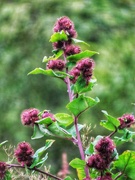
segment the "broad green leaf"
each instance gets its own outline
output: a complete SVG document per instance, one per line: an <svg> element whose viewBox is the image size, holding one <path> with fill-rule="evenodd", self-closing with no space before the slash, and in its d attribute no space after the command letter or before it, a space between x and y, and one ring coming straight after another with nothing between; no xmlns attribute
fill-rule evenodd
<svg viewBox="0 0 135 180"><path fill-rule="evenodd" d="M86 50L84 51L83 51L77 54L73 55L67 57L67 60L74 62L76 62L81 59L85 58L89 58L96 54L100 54L98 52Z"/></svg>
<svg viewBox="0 0 135 180"><path fill-rule="evenodd" d="M40 130L38 125L34 125L34 131L32 136L31 139L38 139L43 137L44 135Z"/></svg>
<svg viewBox="0 0 135 180"><path fill-rule="evenodd" d="M51 69L47 69L47 70L40 68L35 68L34 70L29 73L28 74L28 75L33 74L41 74L54 77L60 78L64 78L68 76L70 76L70 75L64 72L60 71L54 71Z"/></svg>
<svg viewBox="0 0 135 180"><path fill-rule="evenodd" d="M72 136L67 130L59 126L57 122L52 123L49 127L48 125L48 130L53 134L58 137L69 138L73 137Z"/></svg>
<svg viewBox="0 0 135 180"><path fill-rule="evenodd" d="M78 39L72 38L73 42L76 43L81 43L86 45L90 47L90 45L84 41Z"/></svg>
<svg viewBox="0 0 135 180"><path fill-rule="evenodd" d="M102 111L106 117L108 119L106 120L101 120L101 121L100 125L111 131L115 131L119 126L120 125L120 121L117 119L109 115L106 111Z"/></svg>
<svg viewBox="0 0 135 180"><path fill-rule="evenodd" d="M72 116L68 114L64 113L58 113L54 115L55 118L58 122L61 127L61 125L67 127L68 126L74 121Z"/></svg>
<svg viewBox="0 0 135 180"><path fill-rule="evenodd" d="M76 158L72 160L69 164L69 165L77 170L77 172L79 180L80 180L84 179L86 175L85 174L85 168L86 162L85 161L78 158Z"/></svg>
<svg viewBox="0 0 135 180"><path fill-rule="evenodd" d="M119 171L123 173L123 179L125 175L133 180L135 179L135 151L130 151L128 150L126 151L121 155L119 156L118 160L114 162L114 167L118 169Z"/></svg>
<svg viewBox="0 0 135 180"><path fill-rule="evenodd" d="M81 115L80 114L89 108L95 105L99 102L99 99L98 98L94 99L86 96L80 95L80 96L72 101L66 106L68 110L69 109L75 116Z"/></svg>
<svg viewBox="0 0 135 180"><path fill-rule="evenodd" d="M78 158L76 158L72 160L69 164L71 167L76 168L84 168L86 164L86 162L85 161Z"/></svg>
<svg viewBox="0 0 135 180"><path fill-rule="evenodd" d="M45 153L48 148L51 147L54 142L55 141L51 139L47 139L49 140L46 140L45 146L44 146L37 150L33 156L34 161L33 162L31 166L29 167L31 168L35 167L36 165L36 167L40 165L40 166L45 162L48 157L48 155L49 154Z"/></svg>
<svg viewBox="0 0 135 180"><path fill-rule="evenodd" d="M73 136L71 137L76 137L76 131L75 126L73 126L68 129L66 130ZM81 124L77 124L79 132L83 127L85 126Z"/></svg>
<svg viewBox="0 0 135 180"><path fill-rule="evenodd" d="M41 119L35 122L38 124L40 124L49 125L53 123L53 120L49 117Z"/></svg>
<svg viewBox="0 0 135 180"><path fill-rule="evenodd" d="M95 78L91 79L89 83L87 84L83 77L81 76L80 75L76 82L72 87L73 90L75 94L78 93L78 94L81 93L87 92L92 90L93 87L96 82L96 79Z"/></svg>
<svg viewBox="0 0 135 180"><path fill-rule="evenodd" d="M68 37L66 33L62 30L62 31L54 33L51 37L50 42L55 43L53 42L63 41L67 41L68 39Z"/></svg>
<svg viewBox="0 0 135 180"><path fill-rule="evenodd" d="M62 50L58 50L60 51L56 51L58 52L56 53L52 56L46 57L48 56L44 56L43 60L41 61L44 62L48 62L50 60L55 60L59 58L63 53L63 51Z"/></svg>
<svg viewBox="0 0 135 180"><path fill-rule="evenodd" d="M5 141L4 141L0 143L0 147L9 141L7 140Z"/></svg>

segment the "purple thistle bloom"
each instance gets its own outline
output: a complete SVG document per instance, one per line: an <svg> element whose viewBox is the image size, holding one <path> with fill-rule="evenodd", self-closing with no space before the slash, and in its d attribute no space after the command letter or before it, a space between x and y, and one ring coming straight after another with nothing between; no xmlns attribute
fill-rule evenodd
<svg viewBox="0 0 135 180"><path fill-rule="evenodd" d="M33 126L35 122L35 121L39 120L38 113L39 115L39 110L35 108L32 108L24 110L21 114L21 121L23 125L27 125L28 126L32 125Z"/></svg>
<svg viewBox="0 0 135 180"><path fill-rule="evenodd" d="M80 53L81 51L80 47L78 46L72 45L68 45L67 47L66 45L65 54L68 56Z"/></svg>
<svg viewBox="0 0 135 180"><path fill-rule="evenodd" d="M47 69L57 70L62 71L64 69L65 65L64 61L60 59L56 59L58 60L52 60L48 61L47 65Z"/></svg>
<svg viewBox="0 0 135 180"><path fill-rule="evenodd" d="M108 158L106 159L110 159L112 154L114 151L115 146L112 140L108 137L103 137L103 138L99 140L97 144L95 146L96 151L102 156Z"/></svg>
<svg viewBox="0 0 135 180"><path fill-rule="evenodd" d="M119 122L120 120L120 124L119 128L121 129L125 128L129 128L131 125L135 123L135 119L134 115L130 114L124 114L123 116L118 118Z"/></svg>
<svg viewBox="0 0 135 180"><path fill-rule="evenodd" d="M21 144L20 142L14 152L14 154L18 161L23 167L25 165L30 166L32 163L33 159L32 157L34 153L34 150L32 149L30 144L26 142L21 142Z"/></svg>
<svg viewBox="0 0 135 180"><path fill-rule="evenodd" d="M87 162L88 167L97 169L98 170L105 170L107 167L108 169L108 167L110 163L106 160L108 159L103 159L103 157L99 154L94 154L90 156Z"/></svg>
<svg viewBox="0 0 135 180"><path fill-rule="evenodd" d="M6 173L6 163L4 162L0 162L0 179L3 180L4 180L4 177Z"/></svg>
<svg viewBox="0 0 135 180"><path fill-rule="evenodd" d="M59 32L63 30L66 32L64 33L68 33L67 34L70 38L75 37L76 37L77 34L74 28L74 24L68 17L64 16L60 18L56 21L56 22L54 26L54 32Z"/></svg>

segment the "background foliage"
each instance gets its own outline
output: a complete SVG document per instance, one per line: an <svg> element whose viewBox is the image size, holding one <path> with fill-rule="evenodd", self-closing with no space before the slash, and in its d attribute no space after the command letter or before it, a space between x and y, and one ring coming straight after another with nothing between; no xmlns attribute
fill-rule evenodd
<svg viewBox="0 0 135 180"><path fill-rule="evenodd" d="M8 139L10 144L16 144L21 141L29 141L35 149L43 145L45 140L31 141L32 129L23 127L20 120L20 113L25 109L32 107L42 110L46 109L50 109L52 113L68 111L64 108L68 101L66 87L61 81L40 75L27 76L28 73L36 67L46 67L41 61L45 55L50 56L52 50L51 43L48 42L52 33L52 28L57 18L66 15L74 22L78 34L78 38L87 42L91 45L89 49L97 51L101 54L94 56L96 64L94 73L99 83L94 88L90 95L94 97L98 96L101 102L81 117L82 122L92 123L92 127L96 123L97 127L92 134L92 136L105 133L103 127L99 128L100 120L103 118L102 109L106 110L115 117L119 117L124 113L135 113L135 106L131 103L135 103L134 88L135 90L135 54L134 50L135 44L135 4L134 0L84 0L65 1L59 0L12 0L1 0L0 7L0 142ZM76 148L72 146L69 142L59 140L51 148L52 164L58 163L57 169L60 169L61 153L65 150L68 154L69 162L76 154ZM3 152L0 152L0 159L3 160ZM70 149L65 148L70 145ZM56 157L55 151L58 153ZM130 143L127 144L130 148Z"/></svg>

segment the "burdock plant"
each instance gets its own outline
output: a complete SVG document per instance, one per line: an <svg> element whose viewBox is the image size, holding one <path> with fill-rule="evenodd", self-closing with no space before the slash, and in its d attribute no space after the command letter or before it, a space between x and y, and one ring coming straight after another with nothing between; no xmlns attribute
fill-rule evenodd
<svg viewBox="0 0 135 180"><path fill-rule="evenodd" d="M9 170L11 168L26 168L29 170L38 172L44 174L50 178L61 180L73 180L72 175L68 171L60 177L39 169L48 158L47 149L51 147L54 142L53 138L55 137L64 139L72 142L77 147L81 157L76 157L68 164L77 170L77 179L82 180L113 180L120 179L118 180L126 179L135 180L135 175L134 171L135 165L135 151L127 150L120 154L117 151L117 146L125 142L132 141L135 134L135 132L131 131L132 126L135 122L135 118L133 114L126 114L116 118L110 115L106 111L102 111L107 119L105 120L101 120L101 126L110 131L110 133L105 136L97 135L86 148L84 145L81 134L84 126L80 121L80 115L84 113L88 109L99 103L99 99L90 97L85 94L90 91L91 91L96 83L96 79L94 76L95 63L92 57L93 55L98 54L96 51L86 50L83 51L78 44L85 44L89 49L89 45L84 41L77 39L77 33L73 22L68 17L64 16L57 20L53 28L53 33L50 39L52 46L53 56L43 58L43 63L46 63L45 68L37 68L31 71L28 75L35 74L41 74L62 80L66 87L69 99L69 101L66 107L69 111L69 113L58 113L54 114L49 110L47 110L41 111L35 108L31 108L23 111L21 115L21 121L24 126L32 126L34 130L32 139L46 138L46 142L44 146L40 148L35 152L34 151L29 143L25 142L20 142L15 150L14 154L19 164L13 164L4 162L0 162L0 179L11 179L11 174ZM90 135L89 139L91 139Z"/></svg>

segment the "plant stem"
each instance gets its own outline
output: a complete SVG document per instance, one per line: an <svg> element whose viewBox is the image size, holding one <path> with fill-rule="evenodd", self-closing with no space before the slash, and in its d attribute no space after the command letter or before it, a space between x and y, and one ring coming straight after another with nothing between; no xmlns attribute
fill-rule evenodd
<svg viewBox="0 0 135 180"><path fill-rule="evenodd" d="M43 174L52 178L56 180L63 180L61 178L57 177L56 176L41 170L35 167L33 168L31 168L28 167L26 168L33 171L34 170ZM16 164L7 164L8 168L14 168L12 167L19 168L25 168L25 166L23 166Z"/></svg>

